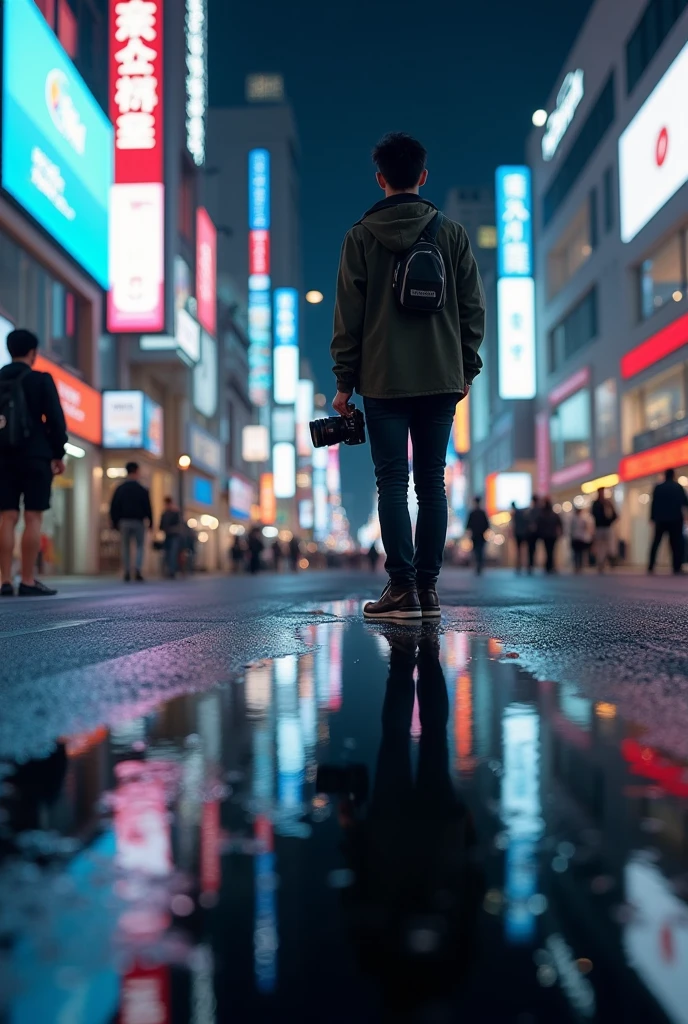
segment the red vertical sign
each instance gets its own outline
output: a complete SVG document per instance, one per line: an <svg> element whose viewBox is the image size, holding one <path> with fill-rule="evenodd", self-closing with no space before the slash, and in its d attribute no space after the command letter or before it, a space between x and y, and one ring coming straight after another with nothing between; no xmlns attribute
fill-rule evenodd
<svg viewBox="0 0 688 1024"><path fill-rule="evenodd" d="M217 231L206 209L200 208L197 210L196 233L196 287L198 319L202 327L215 338L217 331L217 293L216 288L217 266Z"/></svg>

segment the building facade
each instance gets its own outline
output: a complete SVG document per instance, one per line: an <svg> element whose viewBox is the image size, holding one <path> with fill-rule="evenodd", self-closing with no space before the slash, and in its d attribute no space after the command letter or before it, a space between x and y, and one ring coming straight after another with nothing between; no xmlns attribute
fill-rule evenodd
<svg viewBox="0 0 688 1024"><path fill-rule="evenodd" d="M547 125L532 132L527 149L532 169L536 271L538 393L536 431L538 485L567 511L586 502L601 483L612 489L620 512L619 537L630 562L644 562L649 542L649 504L653 486L666 468L675 468L681 478L688 477L688 314L686 248L688 221L688 135L685 118L685 98L688 87L688 9L684 0L597 0L568 56L549 97Z"/></svg>

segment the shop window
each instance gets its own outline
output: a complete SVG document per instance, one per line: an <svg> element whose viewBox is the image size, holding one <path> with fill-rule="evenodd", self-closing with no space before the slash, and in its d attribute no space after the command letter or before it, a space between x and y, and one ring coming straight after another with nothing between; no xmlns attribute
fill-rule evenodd
<svg viewBox="0 0 688 1024"><path fill-rule="evenodd" d="M590 391L586 388L575 393L561 403L554 411L550 420L551 464L554 471L562 470L591 458L591 412Z"/></svg>
<svg viewBox="0 0 688 1024"><path fill-rule="evenodd" d="M78 28L77 19L70 6L67 0L59 0L58 15L58 36L61 44L69 57L73 59L77 57L78 43Z"/></svg>
<svg viewBox="0 0 688 1024"><path fill-rule="evenodd" d="M550 250L547 260L548 286L549 299L553 298L571 279L577 271L590 256L593 250L592 231L592 210L590 196L562 234L555 247Z"/></svg>
<svg viewBox="0 0 688 1024"><path fill-rule="evenodd" d="M669 302L682 300L685 286L685 238L677 234L661 245L640 265L640 308L641 318L646 319Z"/></svg>
<svg viewBox="0 0 688 1024"><path fill-rule="evenodd" d="M551 332L549 338L549 372L555 372L575 354L584 348L595 339L598 333L597 300L597 291L594 287L567 315Z"/></svg>
<svg viewBox="0 0 688 1024"><path fill-rule="evenodd" d="M571 147L550 187L545 194L543 202L543 220L546 227L568 196L582 172L615 118L615 78L612 72Z"/></svg>
<svg viewBox="0 0 688 1024"><path fill-rule="evenodd" d="M686 413L685 402L685 384L683 366L665 374L648 384L644 391L644 406L645 430L650 431L656 430L672 422L685 418Z"/></svg>

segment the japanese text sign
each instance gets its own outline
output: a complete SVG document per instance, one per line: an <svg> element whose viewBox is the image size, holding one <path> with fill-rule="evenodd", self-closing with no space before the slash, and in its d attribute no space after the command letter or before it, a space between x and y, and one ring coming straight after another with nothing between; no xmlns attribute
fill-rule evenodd
<svg viewBox="0 0 688 1024"><path fill-rule="evenodd" d="M531 177L529 168L525 166L502 166L497 169L496 178L496 209L498 240L498 272L500 277L533 277L532 216Z"/></svg>

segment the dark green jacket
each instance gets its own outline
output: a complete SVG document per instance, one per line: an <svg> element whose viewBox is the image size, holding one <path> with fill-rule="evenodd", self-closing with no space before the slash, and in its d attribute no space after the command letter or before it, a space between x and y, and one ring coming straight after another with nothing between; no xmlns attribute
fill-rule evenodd
<svg viewBox="0 0 688 1024"><path fill-rule="evenodd" d="M446 305L440 313L429 315L412 314L399 308L391 285L398 255L414 245L436 212L436 207L414 195L404 194L383 200L346 234L342 249L338 279L333 338L331 348L338 390L375 398L406 397L462 391L480 371L482 364L478 352L484 336L485 304L481 280L464 227L445 218L436 239L443 254L447 273Z"/></svg>

